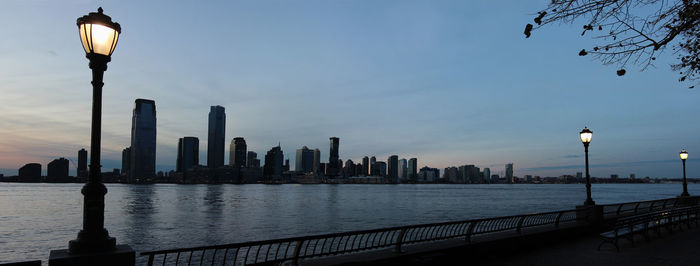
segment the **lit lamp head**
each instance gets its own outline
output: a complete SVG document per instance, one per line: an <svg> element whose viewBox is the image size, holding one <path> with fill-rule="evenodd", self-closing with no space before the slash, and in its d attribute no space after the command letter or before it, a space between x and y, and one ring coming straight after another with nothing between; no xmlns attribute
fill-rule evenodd
<svg viewBox="0 0 700 266"><path fill-rule="evenodd" d="M592 131L590 131L587 127L583 127L585 128L580 132L580 138L582 142L584 145L588 145L591 141L592 137Z"/></svg>
<svg viewBox="0 0 700 266"><path fill-rule="evenodd" d="M688 157L688 153L687 151L683 149L680 153L680 156L681 160L685 161Z"/></svg>
<svg viewBox="0 0 700 266"><path fill-rule="evenodd" d="M101 58L104 60L108 61L116 46L121 29L120 25L116 22L112 22L111 18L103 13L103 10L100 6L97 13L93 12L90 13L77 19L77 23L82 44L88 58L92 60L94 58Z"/></svg>

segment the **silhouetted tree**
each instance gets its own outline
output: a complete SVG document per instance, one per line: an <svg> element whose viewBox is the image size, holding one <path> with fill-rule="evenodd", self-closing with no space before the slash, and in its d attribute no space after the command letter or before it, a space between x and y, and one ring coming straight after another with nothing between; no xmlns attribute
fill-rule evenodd
<svg viewBox="0 0 700 266"><path fill-rule="evenodd" d="M671 65L672 70L679 71L680 75L679 81L694 80L700 79L700 64L698 59L700 54L700 31L699 27L700 9L700 0L552 0L550 4L533 19L536 25L527 24L524 32L526 38L530 37L532 31L545 25L557 22L562 23L573 23L579 20L584 21L582 37L588 32L600 43L590 49L582 49L579 53L580 57L591 54L606 64L617 64L621 68L616 72L620 76L625 74L625 66L629 63L640 65L642 71L653 64L657 55L663 52L667 46L673 46L673 52L678 58L678 63Z"/></svg>

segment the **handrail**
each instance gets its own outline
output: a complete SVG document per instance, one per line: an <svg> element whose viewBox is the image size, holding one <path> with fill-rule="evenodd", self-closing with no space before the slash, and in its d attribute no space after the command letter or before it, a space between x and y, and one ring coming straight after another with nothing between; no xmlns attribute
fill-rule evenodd
<svg viewBox="0 0 700 266"><path fill-rule="evenodd" d="M272 263L291 262L297 266L300 259L331 256L392 247L395 252L401 253L404 246L408 245L452 239L462 239L471 244L474 236L506 232L516 235L525 234L524 229L532 227L548 227L555 229L567 223L574 225L580 223L588 224L592 218L594 207L590 206L587 208L487 218L403 226L316 235L237 243L141 252L140 256L148 256L148 265L153 265L156 260L168 264L176 264L180 256L189 254L187 265L198 264L225 264L244 265L258 263ZM615 214L616 217L626 215L630 210L623 210L623 206L632 205L634 215L644 208L640 208L640 204L651 204L646 212L652 211L655 204L663 202L664 206L672 201L671 207L678 205L678 198L602 205L604 214ZM699 197L689 197L685 199L697 206ZM612 212L605 212L606 207L617 209ZM173 260L168 254L177 254L177 259Z"/></svg>

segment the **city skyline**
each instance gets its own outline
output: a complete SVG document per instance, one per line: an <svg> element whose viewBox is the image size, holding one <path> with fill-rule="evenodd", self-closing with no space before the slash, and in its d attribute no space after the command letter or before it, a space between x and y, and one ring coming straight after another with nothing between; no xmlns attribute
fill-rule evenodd
<svg viewBox="0 0 700 266"><path fill-rule="evenodd" d="M225 144L237 136L245 137L249 150L262 154L279 142L293 166L295 151L303 146L320 148L325 154L329 135L342 138L339 159L357 161L364 156L418 158L421 165L439 168L467 164L500 169L508 161L517 164L516 175L546 175L572 174L583 169L583 149L577 134L586 125L595 133L590 148L592 176L635 173L639 176L679 177L680 173L679 150L689 150L688 176L697 176L698 161L693 154L699 152L697 90L688 90L667 67L676 58L669 52L659 57L657 67L641 72L630 66L625 77L614 76L614 68L576 54L589 41L571 32L580 28L578 24L540 30L536 39L524 39L522 28L544 4L512 2L507 7L496 3L410 2L358 3L299 2L269 6L263 3L171 4L167 2L76 2L65 4L11 0L0 13L3 32L17 37L0 44L0 52L7 63L0 66L0 89L5 100L0 108L0 173L13 176L23 164L37 162L43 165L61 156L76 161L76 151L89 146L90 92L89 75L75 31L74 17L101 5L126 28L110 64L104 87L102 171L121 167L121 153L129 144L130 111L136 98L154 99L158 104L156 169L163 170L175 169L178 139L188 135L200 138L200 147L208 147L206 113L208 106L219 105L228 110ZM188 19L172 22L182 30L194 34L195 38L182 38L180 31L168 31L154 37L153 19L172 21L168 14L180 14ZM212 15L219 22L232 28L213 36L201 17ZM207 38L231 44L224 54L202 48ZM37 17L16 28L17 16ZM206 162L206 149L200 149L200 162ZM490 27L473 27L485 20Z"/></svg>

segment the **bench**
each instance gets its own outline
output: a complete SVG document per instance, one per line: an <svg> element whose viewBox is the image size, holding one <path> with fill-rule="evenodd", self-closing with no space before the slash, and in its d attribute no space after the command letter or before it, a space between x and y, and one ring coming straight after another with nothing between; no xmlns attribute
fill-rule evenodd
<svg viewBox="0 0 700 266"><path fill-rule="evenodd" d="M619 247L618 243L620 238L628 239L634 247L634 238L635 234L641 234L646 240L650 240L648 232L653 229L660 237L660 228L665 228L668 232L672 232L674 226L682 230L681 224L685 222L689 229L691 221L694 221L697 226L698 222L698 214L700 211L700 206L691 206L652 212L637 215L618 218L611 226L614 229L600 234L602 241L597 248L600 250L601 246L607 243L614 245L619 253Z"/></svg>

